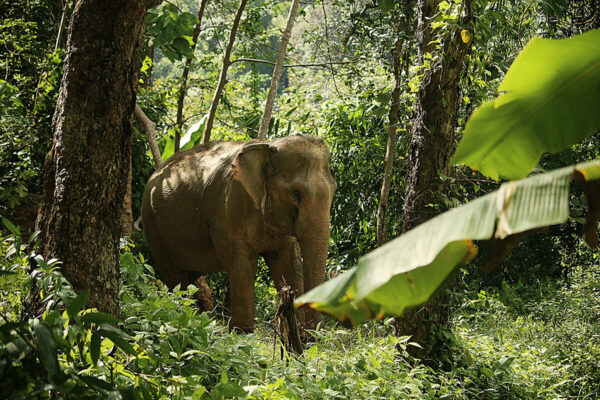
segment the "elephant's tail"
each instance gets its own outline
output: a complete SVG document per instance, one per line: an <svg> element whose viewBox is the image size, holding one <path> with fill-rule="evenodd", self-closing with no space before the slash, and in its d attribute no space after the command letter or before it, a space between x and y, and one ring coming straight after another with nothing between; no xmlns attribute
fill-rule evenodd
<svg viewBox="0 0 600 400"><path fill-rule="evenodd" d="M138 233L143 233L143 223L141 215L134 223L133 227L135 231L140 232Z"/></svg>

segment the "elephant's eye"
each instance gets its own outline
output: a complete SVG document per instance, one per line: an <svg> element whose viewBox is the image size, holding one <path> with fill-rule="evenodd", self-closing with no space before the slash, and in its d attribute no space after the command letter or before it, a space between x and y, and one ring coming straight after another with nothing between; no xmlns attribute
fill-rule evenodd
<svg viewBox="0 0 600 400"><path fill-rule="evenodd" d="M301 201L301 195L299 191L294 189L293 194L299 204Z"/></svg>

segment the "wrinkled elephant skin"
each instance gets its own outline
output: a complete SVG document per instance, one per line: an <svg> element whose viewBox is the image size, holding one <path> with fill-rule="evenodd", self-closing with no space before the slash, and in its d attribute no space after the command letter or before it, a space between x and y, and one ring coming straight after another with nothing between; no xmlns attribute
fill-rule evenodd
<svg viewBox="0 0 600 400"><path fill-rule="evenodd" d="M178 284L185 287L203 273L227 271L231 289L231 326L244 331L252 331L254 324L254 285L258 256L264 257L278 290L286 282L301 293L323 282L329 236L329 212L336 185L329 171L329 151L322 140L311 136L289 136L270 142L255 140L245 143L218 141L177 153L149 179L143 198L142 213L144 229L159 273L163 281L171 288ZM302 318L308 327L314 327L320 319L320 314L307 312Z"/></svg>

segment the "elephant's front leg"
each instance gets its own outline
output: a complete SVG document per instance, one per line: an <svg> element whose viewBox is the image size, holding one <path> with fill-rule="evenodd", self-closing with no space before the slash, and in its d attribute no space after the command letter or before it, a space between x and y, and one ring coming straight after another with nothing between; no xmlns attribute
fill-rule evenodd
<svg viewBox="0 0 600 400"><path fill-rule="evenodd" d="M230 249L230 254L226 256L227 261L224 264L229 277L231 302L231 317L230 328L238 330L242 332L252 332L254 327L255 305L255 279L257 264L257 255L253 254L251 250L241 246Z"/></svg>

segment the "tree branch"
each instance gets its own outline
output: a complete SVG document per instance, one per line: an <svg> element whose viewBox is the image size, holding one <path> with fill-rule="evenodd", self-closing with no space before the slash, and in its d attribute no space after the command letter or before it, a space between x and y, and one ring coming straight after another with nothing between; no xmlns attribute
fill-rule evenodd
<svg viewBox="0 0 600 400"><path fill-rule="evenodd" d="M152 153L156 168L159 169L164 163L157 144L156 139L156 125L153 121L149 119L140 107L136 104L134 112L134 115L138 121L141 125L146 134L147 139Z"/></svg>
<svg viewBox="0 0 600 400"><path fill-rule="evenodd" d="M286 64L283 65L284 68L311 67L329 68L333 65L337 65L352 64L356 63L356 61L340 61L338 62L330 62L314 63ZM275 62L267 60L258 59L250 58L239 58L230 62L230 65L235 63L242 62L263 63L261 64L275 65Z"/></svg>

